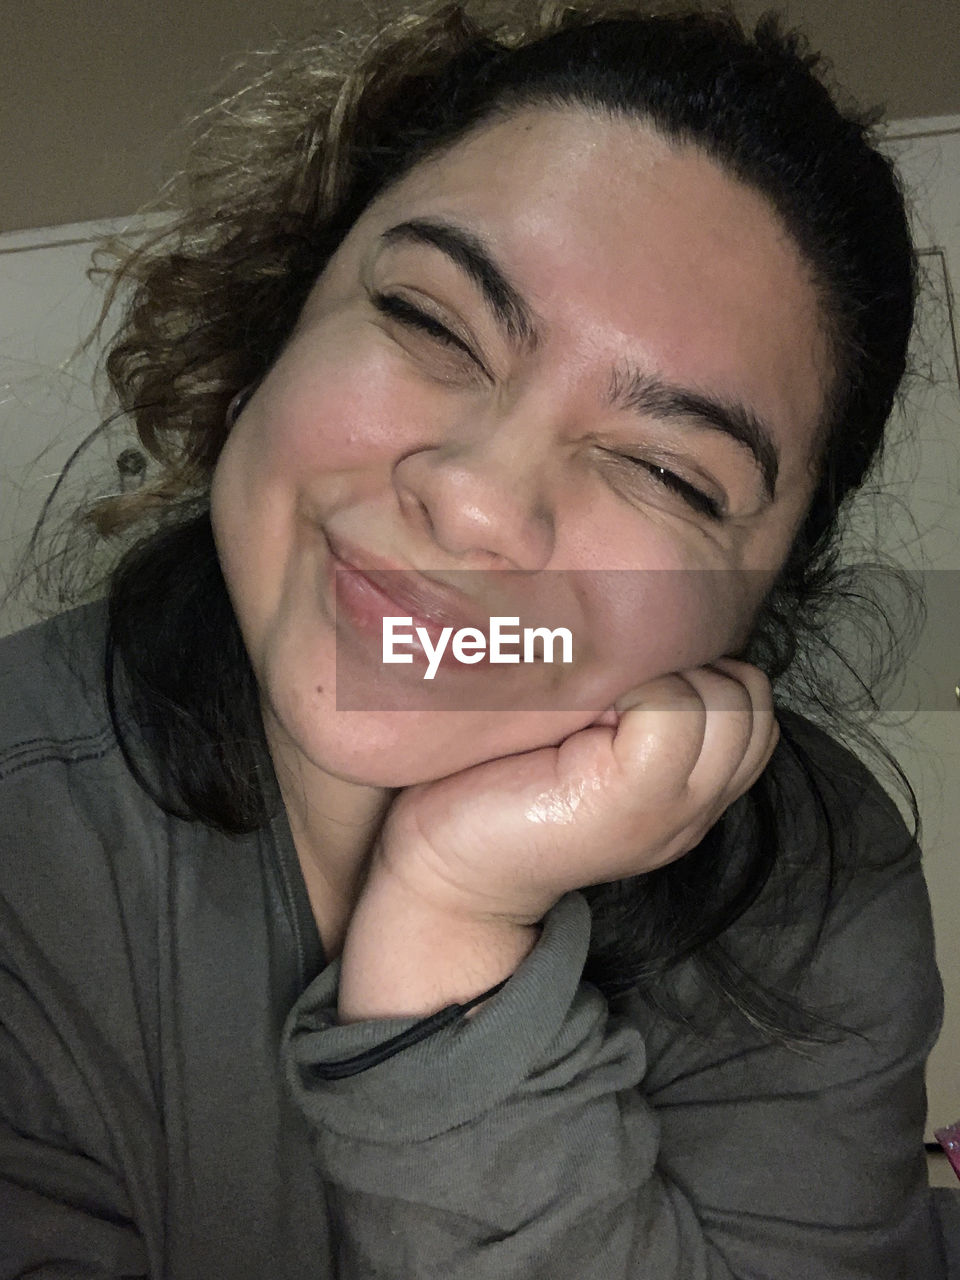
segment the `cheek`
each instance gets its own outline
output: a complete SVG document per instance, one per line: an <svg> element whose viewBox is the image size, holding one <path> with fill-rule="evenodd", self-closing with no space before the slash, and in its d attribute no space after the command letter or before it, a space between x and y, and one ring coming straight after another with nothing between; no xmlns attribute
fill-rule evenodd
<svg viewBox="0 0 960 1280"><path fill-rule="evenodd" d="M593 606L598 664L617 677L622 690L667 673L700 666L737 649L754 609L752 586L749 577L735 571L710 569L665 569L657 570L625 570L613 575L615 587Z"/></svg>
<svg viewBox="0 0 960 1280"><path fill-rule="evenodd" d="M301 468L330 471L351 469L374 459L396 457L409 447L418 423L423 424L425 405L398 374L395 363L374 344L351 341L349 331L326 342L323 334L312 335L310 341L290 348L263 384L259 398L261 415L267 432L266 444L275 467L288 474Z"/></svg>

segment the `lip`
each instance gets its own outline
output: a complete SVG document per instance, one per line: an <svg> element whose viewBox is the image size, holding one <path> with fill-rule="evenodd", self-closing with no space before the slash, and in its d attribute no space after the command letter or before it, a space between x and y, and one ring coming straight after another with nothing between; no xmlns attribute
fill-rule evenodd
<svg viewBox="0 0 960 1280"><path fill-rule="evenodd" d="M410 617L412 628L423 627L435 644L445 626L457 631L465 627L475 627L487 636L490 616L473 608L464 593L428 578L417 570L379 556L324 532L331 554L330 576L338 607L344 609L355 627L382 642L382 618L392 616ZM426 658L426 653L415 639L413 645L413 656ZM440 661L445 666L454 657L449 646ZM338 569L351 570L345 574L337 573Z"/></svg>

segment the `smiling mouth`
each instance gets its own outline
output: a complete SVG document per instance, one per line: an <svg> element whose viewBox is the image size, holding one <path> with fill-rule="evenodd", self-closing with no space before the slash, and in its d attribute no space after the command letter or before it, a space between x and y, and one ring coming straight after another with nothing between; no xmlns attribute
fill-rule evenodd
<svg viewBox="0 0 960 1280"><path fill-rule="evenodd" d="M434 648L440 642L444 629L460 630L471 626L486 635L490 619L477 613L469 613L450 606L448 594L432 589L415 570L393 568L387 569L362 567L343 557L331 546L329 579L338 615L345 614L351 628L382 654L385 618L410 618L404 630L412 635L412 640L402 649L412 657L417 679L421 678L419 668L429 663L431 657L417 635L417 628L422 628ZM465 669L448 644L439 660L440 667ZM489 667L489 660L485 658L476 666Z"/></svg>
<svg viewBox="0 0 960 1280"><path fill-rule="evenodd" d="M369 575L355 567L337 562L334 569L336 602L339 609L343 609L355 626L382 639L385 618L398 617L411 618L409 629L423 628L434 645L438 642L444 627L452 624L429 618L415 612L412 605L389 594ZM414 657L421 655L425 660L427 655L419 641L415 641L412 648Z"/></svg>
<svg viewBox="0 0 960 1280"><path fill-rule="evenodd" d="M515 665L542 667L546 656L534 646L528 653L519 608L504 605L505 613L482 613L465 593L411 569L390 565L371 553L356 549L326 535L330 553L328 573L329 587L339 616L344 616L351 630L382 656L388 644L386 618L410 620L396 625L398 649L392 651L411 655L418 680L423 676L419 668L433 664L433 669L459 669L462 674L474 667L488 675L490 666L508 664L501 675L509 677ZM458 657L457 636L468 630L474 634L464 638L471 646L483 636L482 649L472 648L472 658ZM494 645L493 623L497 621L499 641L515 647L524 636L523 656L513 647L505 650ZM504 625L517 636L502 633ZM505 653L516 653L516 657L496 656ZM407 660L392 658L391 662Z"/></svg>

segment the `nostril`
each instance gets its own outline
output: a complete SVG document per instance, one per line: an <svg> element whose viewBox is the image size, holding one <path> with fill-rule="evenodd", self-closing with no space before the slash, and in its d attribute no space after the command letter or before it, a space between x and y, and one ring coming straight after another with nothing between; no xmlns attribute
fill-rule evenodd
<svg viewBox="0 0 960 1280"><path fill-rule="evenodd" d="M422 523L423 528L431 534L435 533L434 523L426 503L416 494L407 489L400 489L398 495L400 506L407 518Z"/></svg>

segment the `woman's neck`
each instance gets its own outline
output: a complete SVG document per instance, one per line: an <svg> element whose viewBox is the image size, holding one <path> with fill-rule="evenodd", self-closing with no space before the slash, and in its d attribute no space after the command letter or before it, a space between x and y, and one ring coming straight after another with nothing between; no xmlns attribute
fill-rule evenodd
<svg viewBox="0 0 960 1280"><path fill-rule="evenodd" d="M373 851L395 790L355 783L333 775L306 760L286 738L266 724L266 736L278 783L310 901L328 962L340 953L350 918L362 891Z"/></svg>

